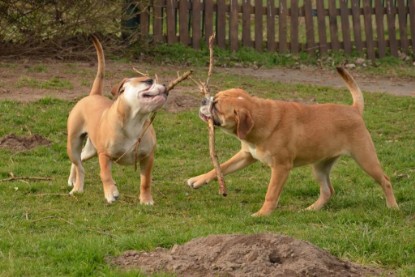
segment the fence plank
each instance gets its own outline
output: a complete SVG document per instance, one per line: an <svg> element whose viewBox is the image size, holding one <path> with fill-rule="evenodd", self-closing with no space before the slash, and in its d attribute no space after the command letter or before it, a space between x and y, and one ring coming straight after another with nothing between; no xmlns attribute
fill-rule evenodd
<svg viewBox="0 0 415 277"><path fill-rule="evenodd" d="M231 51L235 51L238 50L238 0L231 0L231 4L230 5L231 9L230 14L230 27L229 32L230 32L229 36L230 40L230 47Z"/></svg>
<svg viewBox="0 0 415 277"><path fill-rule="evenodd" d="M396 31L395 22L396 9L394 5L394 0L387 0L387 6L386 4L388 26L389 42L390 50L392 55L396 57L398 56L397 45Z"/></svg>
<svg viewBox="0 0 415 277"><path fill-rule="evenodd" d="M287 50L287 15L288 17L287 0L280 0L279 13L279 52L284 54ZM269 11L268 9L269 17L270 21L268 25L268 32L275 31L275 10L274 1L269 0L268 5ZM268 46L269 50L273 50L275 47L275 37L273 34L268 36L268 42L272 47ZM272 40L271 42L270 37Z"/></svg>
<svg viewBox="0 0 415 277"><path fill-rule="evenodd" d="M154 0L153 5L153 32L154 40L156 43L163 42L163 36L162 23L163 25L162 18L163 20L162 11L162 0Z"/></svg>
<svg viewBox="0 0 415 277"><path fill-rule="evenodd" d="M179 3L179 38L181 43L187 46L189 43L189 24L188 26L189 20L189 4L188 0L180 0Z"/></svg>
<svg viewBox="0 0 415 277"><path fill-rule="evenodd" d="M338 32L337 15L336 6L336 2L338 1L329 1L329 17L330 31L331 45L331 49L336 50L337 50L341 47L339 45Z"/></svg>
<svg viewBox="0 0 415 277"><path fill-rule="evenodd" d="M412 51L415 52L415 1L407 1L409 2L410 20L411 40L412 42Z"/></svg>
<svg viewBox="0 0 415 277"><path fill-rule="evenodd" d="M139 6L140 16L140 33L141 37L146 39L148 37L149 33L149 8L148 3L144 2L140 2Z"/></svg>
<svg viewBox="0 0 415 277"><path fill-rule="evenodd" d="M255 48L257 51L261 51L263 46L262 47L263 41L263 11L262 0L255 0Z"/></svg>
<svg viewBox="0 0 415 277"><path fill-rule="evenodd" d="M204 18L205 38L207 44L209 41L210 36L213 34L213 0L207 0L203 1L205 5L204 8Z"/></svg>
<svg viewBox="0 0 415 277"><path fill-rule="evenodd" d="M318 24L319 44L320 53L324 54L325 53L326 53L327 48L327 44L326 29L325 18L324 1L316 1L317 11Z"/></svg>
<svg viewBox="0 0 415 277"><path fill-rule="evenodd" d="M217 5L216 30L216 38L218 46L222 48L225 48L226 44L226 5L225 0L219 0L217 1Z"/></svg>
<svg viewBox="0 0 415 277"><path fill-rule="evenodd" d="M170 43L175 43L177 42L176 29L176 0L167 0L166 15L167 13L167 42Z"/></svg>
<svg viewBox="0 0 415 277"><path fill-rule="evenodd" d="M306 30L306 49L309 53L313 53L315 49L313 48L315 47L314 30L313 15L312 2L309 0L305 0L304 5L305 26Z"/></svg>
<svg viewBox="0 0 415 277"><path fill-rule="evenodd" d="M352 0L352 20L353 24L354 40L356 48L358 51L362 51L363 47L361 33L361 29L360 10L360 0Z"/></svg>
<svg viewBox="0 0 415 277"><path fill-rule="evenodd" d="M200 49L201 29L201 5L200 1L192 1L192 42L193 48L198 49Z"/></svg>
<svg viewBox="0 0 415 277"><path fill-rule="evenodd" d="M275 12L276 14L274 2L275 1L269 0L267 2L266 16L267 24L267 49L270 51L274 51L276 50L275 41ZM280 26L281 28L281 23Z"/></svg>
<svg viewBox="0 0 415 277"><path fill-rule="evenodd" d="M352 50L351 39L350 30L350 26L348 8L347 6L348 0L340 0L340 4L341 22L342 33L343 41L343 46L345 53L350 54Z"/></svg>
<svg viewBox="0 0 415 277"><path fill-rule="evenodd" d="M371 1L373 0L364 0L363 3L363 8L364 16L366 45L368 57L370 59L375 59L374 44L373 40L372 19L372 8Z"/></svg>
<svg viewBox="0 0 415 277"><path fill-rule="evenodd" d="M291 49L291 53L295 54L299 52L299 43L298 39L299 33L299 27L298 29L299 21L298 19L299 15L298 2L297 0L291 0Z"/></svg>
<svg viewBox="0 0 415 277"><path fill-rule="evenodd" d="M250 0L244 0L242 8L242 40L243 46L247 47L251 47L252 46L251 33L251 5Z"/></svg>
<svg viewBox="0 0 415 277"><path fill-rule="evenodd" d="M375 6L376 26L377 33L378 49L378 54L381 58L385 56L386 50L385 34L384 29L384 8L383 1L381 0L375 0Z"/></svg>
<svg viewBox="0 0 415 277"><path fill-rule="evenodd" d="M406 53L408 52L408 47L407 26L407 11L405 3L405 0L397 0L398 12L399 31L400 37L400 42L401 50ZM413 0L408 1L413 3Z"/></svg>

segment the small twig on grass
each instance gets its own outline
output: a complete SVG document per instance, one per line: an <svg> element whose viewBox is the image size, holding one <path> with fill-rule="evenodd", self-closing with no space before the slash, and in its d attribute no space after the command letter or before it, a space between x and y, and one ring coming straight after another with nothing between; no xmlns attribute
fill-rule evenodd
<svg viewBox="0 0 415 277"><path fill-rule="evenodd" d="M7 182L23 180L36 181L49 181L53 179L49 177L42 177L24 176L20 177L14 176L14 175L11 171L9 174L10 178L0 179L0 182Z"/></svg>

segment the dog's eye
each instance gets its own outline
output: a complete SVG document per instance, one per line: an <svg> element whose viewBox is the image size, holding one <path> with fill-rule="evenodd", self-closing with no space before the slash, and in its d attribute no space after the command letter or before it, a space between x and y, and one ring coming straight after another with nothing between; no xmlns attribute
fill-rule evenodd
<svg viewBox="0 0 415 277"><path fill-rule="evenodd" d="M153 85L154 82L153 79L148 79L142 82L144 82L144 83L149 85Z"/></svg>

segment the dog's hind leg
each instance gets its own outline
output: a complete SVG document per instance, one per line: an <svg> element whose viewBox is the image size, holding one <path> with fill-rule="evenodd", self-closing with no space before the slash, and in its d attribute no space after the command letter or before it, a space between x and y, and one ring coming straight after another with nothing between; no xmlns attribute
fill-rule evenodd
<svg viewBox="0 0 415 277"><path fill-rule="evenodd" d="M330 172L333 165L338 157L337 157L319 162L313 165L313 172L315 177L317 181L320 185L320 193L319 197L313 204L306 208L306 210L320 210L329 200L334 193L334 190L329 177Z"/></svg>
<svg viewBox="0 0 415 277"><path fill-rule="evenodd" d="M81 159L82 140L82 136L80 137L68 137L67 148L68 155L72 163L71 168L71 172L68 180L68 184L72 184L73 188L70 193L71 195L76 192L83 192L84 182L84 170Z"/></svg>
<svg viewBox="0 0 415 277"><path fill-rule="evenodd" d="M366 173L372 177L382 188L383 191L386 198L386 203L388 208L393 208L397 209L399 208L394 195L392 186L390 181L388 177L384 172L377 157L375 148L370 138L369 142L360 147L352 153L352 157Z"/></svg>
<svg viewBox="0 0 415 277"><path fill-rule="evenodd" d="M95 148L89 138L88 138L84 147L82 150L81 155L81 162L82 162L91 158L95 156L96 154L97 153ZM72 163L70 173L70 175L68 179L68 186L70 186L72 187L76 181L76 167L74 163Z"/></svg>

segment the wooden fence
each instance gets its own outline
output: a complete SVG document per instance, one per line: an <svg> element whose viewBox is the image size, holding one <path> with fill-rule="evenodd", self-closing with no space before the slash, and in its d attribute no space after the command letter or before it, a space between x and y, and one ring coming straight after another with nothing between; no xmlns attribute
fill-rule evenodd
<svg viewBox="0 0 415 277"><path fill-rule="evenodd" d="M241 47L252 47L259 51L276 51L282 53L297 53L301 51L312 53L318 51L323 54L330 50L342 50L346 53L351 53L354 49L361 52L365 51L370 59L387 55L399 56L399 52L410 53L415 49L415 0L269 0L215 0L153 0L149 2L140 1L140 33L143 39L150 39L157 43L162 42L171 44L180 43L198 49L209 37L212 33L216 33L216 43L219 47L228 48L234 51Z"/></svg>

